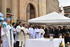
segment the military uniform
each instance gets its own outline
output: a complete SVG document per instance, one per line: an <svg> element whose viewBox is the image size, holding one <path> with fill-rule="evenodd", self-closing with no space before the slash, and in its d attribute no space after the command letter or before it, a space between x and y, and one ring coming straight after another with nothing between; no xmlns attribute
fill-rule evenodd
<svg viewBox="0 0 70 47"><path fill-rule="evenodd" d="M70 30L66 29L61 30L64 32L62 32L63 36L64 34L68 36L65 36L65 43L69 42L68 41L69 36L68 38L69 32L69 31Z"/></svg>

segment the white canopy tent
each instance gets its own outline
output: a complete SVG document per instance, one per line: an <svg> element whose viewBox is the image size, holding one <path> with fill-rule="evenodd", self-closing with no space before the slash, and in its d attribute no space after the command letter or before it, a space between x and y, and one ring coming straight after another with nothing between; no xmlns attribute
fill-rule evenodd
<svg viewBox="0 0 70 47"><path fill-rule="evenodd" d="M56 12L52 12L52 13L39 17L32 19L28 20L28 23L46 23L47 25L56 24L70 24L70 18L64 16Z"/></svg>

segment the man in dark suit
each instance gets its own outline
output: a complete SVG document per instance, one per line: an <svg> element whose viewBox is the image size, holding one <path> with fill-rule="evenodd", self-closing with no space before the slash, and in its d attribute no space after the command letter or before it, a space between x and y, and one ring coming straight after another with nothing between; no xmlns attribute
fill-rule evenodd
<svg viewBox="0 0 70 47"><path fill-rule="evenodd" d="M68 40L69 36L68 38L69 33L69 29L68 31L67 26L63 26L62 34L65 36L65 43L67 43L69 39Z"/></svg>
<svg viewBox="0 0 70 47"><path fill-rule="evenodd" d="M45 33L46 35L47 33L47 28L44 29Z"/></svg>
<svg viewBox="0 0 70 47"><path fill-rule="evenodd" d="M61 33L62 35L62 30L60 26L59 25L57 30L58 32L58 38Z"/></svg>
<svg viewBox="0 0 70 47"><path fill-rule="evenodd" d="M62 30L60 26L58 26L58 35L61 34L62 34Z"/></svg>
<svg viewBox="0 0 70 47"><path fill-rule="evenodd" d="M56 28L57 27L53 27L52 31L51 32L54 36L54 38L58 38L58 37L57 34L58 36L58 32Z"/></svg>
<svg viewBox="0 0 70 47"><path fill-rule="evenodd" d="M51 29L49 26L46 33L47 36L45 37L49 38L50 37Z"/></svg>
<svg viewBox="0 0 70 47"><path fill-rule="evenodd" d="M47 29L47 28L44 29L45 33L44 36L46 39Z"/></svg>

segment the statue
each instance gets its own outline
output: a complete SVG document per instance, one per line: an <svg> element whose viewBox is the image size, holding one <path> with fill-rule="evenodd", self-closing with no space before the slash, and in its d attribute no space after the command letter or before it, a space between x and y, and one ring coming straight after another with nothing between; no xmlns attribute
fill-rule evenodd
<svg viewBox="0 0 70 47"><path fill-rule="evenodd" d="M61 6L60 11L61 11L60 14L64 15L64 11L63 6Z"/></svg>

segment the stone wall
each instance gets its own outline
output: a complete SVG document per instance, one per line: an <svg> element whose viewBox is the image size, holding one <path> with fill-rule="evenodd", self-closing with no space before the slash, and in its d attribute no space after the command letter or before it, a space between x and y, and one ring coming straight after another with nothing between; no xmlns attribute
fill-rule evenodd
<svg viewBox="0 0 70 47"><path fill-rule="evenodd" d="M35 8L35 13L36 15L34 16L38 17L38 11L37 0L20 0L20 20L25 21L27 21L26 17L27 15L26 16L27 12L26 14L27 6L30 2Z"/></svg>
<svg viewBox="0 0 70 47"><path fill-rule="evenodd" d="M7 0L6 2L8 3L6 5L8 6L6 7L12 9L12 0Z"/></svg>
<svg viewBox="0 0 70 47"><path fill-rule="evenodd" d="M11 12L13 16L12 17L15 23L16 21L17 23L18 16L18 12L19 14L18 9L19 11L18 6L18 0L11 0L12 2Z"/></svg>
<svg viewBox="0 0 70 47"><path fill-rule="evenodd" d="M0 11L1 13L1 9L2 5L1 7L2 3L2 0L0 0Z"/></svg>
<svg viewBox="0 0 70 47"><path fill-rule="evenodd" d="M3 15L3 17L6 17L6 12L7 4L7 0L0 0L2 1L1 5L2 3L1 7L1 11Z"/></svg>
<svg viewBox="0 0 70 47"><path fill-rule="evenodd" d="M47 6L46 4L47 8L47 14L53 12L54 11L59 12L59 4L58 0L47 0Z"/></svg>
<svg viewBox="0 0 70 47"><path fill-rule="evenodd" d="M47 15L46 14L46 0L39 0L39 16Z"/></svg>
<svg viewBox="0 0 70 47"><path fill-rule="evenodd" d="M6 8L10 8L11 10L12 15L15 15L13 16L14 22L18 22L16 21L18 20L22 21L27 22L27 15L26 16L27 12L27 7L29 3L33 5L35 9L35 17L37 17L45 15L54 11L59 12L59 4L58 0L5 0L0 0L0 2L2 1L2 3L0 3L0 7L0 11L4 14L4 17L6 17ZM30 19L30 15L28 18L29 19ZM1 10L1 8L2 8L2 9Z"/></svg>

